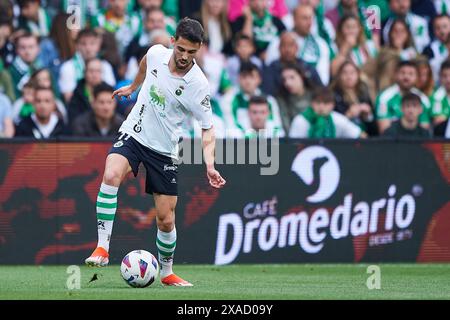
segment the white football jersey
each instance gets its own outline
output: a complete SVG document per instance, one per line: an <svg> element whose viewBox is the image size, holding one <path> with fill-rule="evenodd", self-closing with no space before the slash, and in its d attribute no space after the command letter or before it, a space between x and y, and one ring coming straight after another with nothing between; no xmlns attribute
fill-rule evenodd
<svg viewBox="0 0 450 320"><path fill-rule="evenodd" d="M212 127L212 112L210 102L210 92L207 79L197 64L192 67L187 74L182 77L172 75L169 69L169 62L174 49L168 49L161 45L154 45L148 50L146 58L147 64L146 76L138 96L137 102L119 130L130 135L141 144L161 154L176 159L178 158L178 143L182 134L182 124L188 116L193 115L202 129L208 129Z"/></svg>

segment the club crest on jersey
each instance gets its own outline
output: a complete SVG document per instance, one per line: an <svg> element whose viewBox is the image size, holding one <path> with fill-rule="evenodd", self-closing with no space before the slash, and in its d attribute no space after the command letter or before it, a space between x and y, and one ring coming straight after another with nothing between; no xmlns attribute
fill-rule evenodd
<svg viewBox="0 0 450 320"><path fill-rule="evenodd" d="M180 86L175 92L176 95L179 96L183 93L184 87L185 86Z"/></svg>
<svg viewBox="0 0 450 320"><path fill-rule="evenodd" d="M160 90L154 85L152 85L150 89L150 101L156 105L163 108L164 111L165 107L166 99L162 91Z"/></svg>

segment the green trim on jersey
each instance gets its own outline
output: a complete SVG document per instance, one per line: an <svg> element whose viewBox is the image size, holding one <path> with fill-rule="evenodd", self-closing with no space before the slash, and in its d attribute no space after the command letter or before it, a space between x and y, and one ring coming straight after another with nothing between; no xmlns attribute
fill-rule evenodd
<svg viewBox="0 0 450 320"><path fill-rule="evenodd" d="M376 118L379 120L387 119L392 120L400 119L402 115L401 105L402 97L399 86L395 84L394 86L389 87L379 94L376 100L376 109L375 107ZM430 116L431 111L430 102L428 98L422 92L415 88L410 91L416 94L421 97L423 111L419 118L419 122L423 124L430 123L431 115Z"/></svg>
<svg viewBox="0 0 450 320"><path fill-rule="evenodd" d="M444 87L440 86L432 96L431 101L431 113L432 117L443 116L449 119L450 115L450 108L449 95Z"/></svg>

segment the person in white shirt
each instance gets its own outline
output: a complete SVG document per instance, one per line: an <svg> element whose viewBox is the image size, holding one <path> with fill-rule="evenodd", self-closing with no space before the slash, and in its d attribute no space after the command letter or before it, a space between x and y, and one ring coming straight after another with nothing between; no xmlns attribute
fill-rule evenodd
<svg viewBox="0 0 450 320"><path fill-rule="evenodd" d="M308 5L299 5L294 12L294 19L295 25L294 30L297 36L298 49L298 57L311 66L315 68L320 77L323 84L328 85L330 78L330 49L325 40L313 34L312 29L314 15L314 11L312 7ZM265 61L266 65L269 65L280 57L279 48L280 38L278 37L271 42L268 47Z"/></svg>
<svg viewBox="0 0 450 320"><path fill-rule="evenodd" d="M328 88L319 88L314 92L312 100L311 107L295 117L290 128L289 135L290 138L352 138L366 137L367 135L355 124L343 115L333 110L335 106L334 93Z"/></svg>
<svg viewBox="0 0 450 320"><path fill-rule="evenodd" d="M59 79L58 83L60 91L64 98L65 102L70 101L78 81L84 77L85 61L98 57L101 45L101 36L96 31L89 29L84 29L79 32L76 41L76 52L73 58L62 64L60 71ZM112 66L106 60L102 60L102 80L111 86L115 87L116 81Z"/></svg>
<svg viewBox="0 0 450 320"><path fill-rule="evenodd" d="M129 97L141 86L136 104L120 128L118 136L112 147L106 160L104 175L97 200L98 245L90 257L85 260L86 264L93 266L106 266L109 262L109 246L114 218L117 206L117 195L120 184L131 170L137 176L140 162L144 164L147 173L146 186L146 193L153 194L156 209L157 239L158 257L161 268L160 273L161 282L165 285L174 286L192 286L192 284L175 275L172 270L174 253L176 245L175 210L177 199L177 176L178 144L182 131L182 125L192 114L200 123L202 130L202 139L203 153L207 169L207 176L212 187L221 189L226 183L214 166L215 140L208 82L205 76L193 59L202 45L204 32L199 22L185 17L179 22L172 42L174 49L168 49L161 45L151 47L141 61L139 72L131 85L120 88L113 93L113 97Z"/></svg>

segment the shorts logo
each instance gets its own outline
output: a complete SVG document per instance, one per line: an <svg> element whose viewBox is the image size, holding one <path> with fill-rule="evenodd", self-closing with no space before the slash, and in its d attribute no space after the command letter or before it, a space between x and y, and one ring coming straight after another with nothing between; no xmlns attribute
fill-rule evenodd
<svg viewBox="0 0 450 320"><path fill-rule="evenodd" d="M119 141L115 143L114 146L115 148L119 148L119 147L123 146L123 142L121 141Z"/></svg>
<svg viewBox="0 0 450 320"><path fill-rule="evenodd" d="M169 165L165 164L163 170L166 171L175 171L177 170L177 166L173 165Z"/></svg>
<svg viewBox="0 0 450 320"><path fill-rule="evenodd" d="M171 181L172 184L176 184L177 183L175 178L174 177Z"/></svg>

